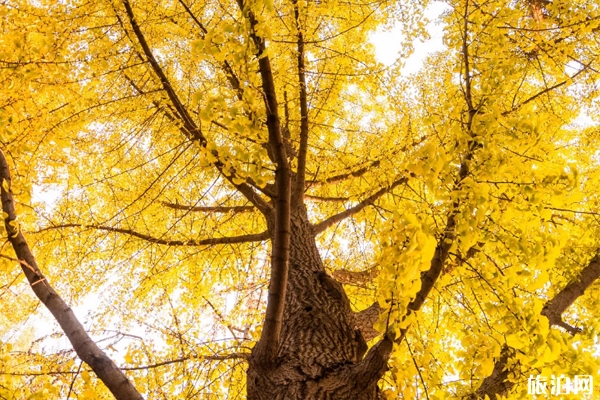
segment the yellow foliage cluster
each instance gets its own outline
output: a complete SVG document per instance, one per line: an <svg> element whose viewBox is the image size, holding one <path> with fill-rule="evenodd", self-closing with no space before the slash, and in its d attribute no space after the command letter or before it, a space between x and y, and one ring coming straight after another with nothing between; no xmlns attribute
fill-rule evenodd
<svg viewBox="0 0 600 400"><path fill-rule="evenodd" d="M401 177L405 182L316 238L328 271L375 272L359 284L347 283L346 292L357 311L377 301L381 310L376 330L406 337L391 353L390 369L379 385L389 399L446 398L475 394L503 358L510 389L501 395L508 399L524 399L529 375L593 375L600 382L597 348L599 296L598 283L591 284L562 315L563 322L583 329L573 335L544 316L544 306L580 275L600 249L600 185L597 120L600 5L597 1L449 0L440 21L446 49L429 56L417 74L402 74L406 57L427 38L427 2L249 1L245 12L257 15L254 27L232 0L132 1L136 18L167 78L208 142L201 146L187 135L164 85L151 70L141 45L135 41L121 1L25 1L0 3L0 147L11 159L20 224L50 281L87 323L86 327L148 399L171 398L232 399L245 397L245 356L259 338L269 275L269 243L260 235L268 225L234 187L249 183L261 194L273 194L276 168L269 153L263 83L258 72L260 59L270 57L286 145L295 170L302 115L298 69L298 32L305 40L309 127L305 204L314 227L331 215L346 211ZM17 268L12 251L2 246L0 266L0 399L64 398L109 399L108 392L60 339L61 334L39 310ZM399 27L402 58L390 67L378 62L369 37L376 29ZM411 311L424 275L440 259L440 273L422 308ZM267 50L258 55L251 31L265 40Z"/></svg>

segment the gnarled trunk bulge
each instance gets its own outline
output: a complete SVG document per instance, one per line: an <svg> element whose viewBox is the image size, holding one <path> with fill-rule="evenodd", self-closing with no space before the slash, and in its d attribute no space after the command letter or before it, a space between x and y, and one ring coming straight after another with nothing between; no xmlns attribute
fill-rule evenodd
<svg viewBox="0 0 600 400"><path fill-rule="evenodd" d="M276 359L272 362L266 361L255 351L250 359L247 378L248 400L272 399L346 399L373 400L378 398L377 383L385 370L385 364L377 365L367 357L363 360L367 347L359 330L355 329L354 319L348 299L341 284L326 273L315 241L313 229L308 221L304 207L300 206L292 210L290 254L290 264L281 337Z"/></svg>

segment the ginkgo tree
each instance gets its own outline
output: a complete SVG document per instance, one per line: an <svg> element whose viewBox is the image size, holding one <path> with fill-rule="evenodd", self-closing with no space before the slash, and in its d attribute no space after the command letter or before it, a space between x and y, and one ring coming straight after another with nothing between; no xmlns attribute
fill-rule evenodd
<svg viewBox="0 0 600 400"><path fill-rule="evenodd" d="M597 346L600 263L597 130L593 119L597 110L599 5L592 1L534 0L448 0L442 17L445 49L430 56L416 74L404 75L403 66L411 52L427 38L427 1L410 2L117 0L89 2L18 1L1 3L0 59L1 197L5 221L0 280L0 398L234 399L307 399L524 398L531 390L531 378L598 376ZM377 30L394 27L402 33L400 59L389 67L378 62L369 36ZM568 387L575 399L594 390L587 379L587 386ZM59 324L40 327L50 316Z"/></svg>

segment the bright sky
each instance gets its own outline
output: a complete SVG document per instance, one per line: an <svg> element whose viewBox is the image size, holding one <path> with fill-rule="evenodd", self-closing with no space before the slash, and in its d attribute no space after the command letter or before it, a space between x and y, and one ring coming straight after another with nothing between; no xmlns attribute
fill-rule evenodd
<svg viewBox="0 0 600 400"><path fill-rule="evenodd" d="M403 69L403 73L410 74L418 71L421 67L426 57L434 52L442 50L444 46L442 39L443 33L443 26L435 22L441 14L448 6L440 2L432 2L428 7L426 12L429 20L432 21L427 27L431 38L425 42L415 43L415 50L411 57L407 60ZM388 31L380 30L371 36L371 42L376 46L376 56L378 61L388 66L392 65L398 58L400 48L399 39L402 35L400 29L396 28Z"/></svg>

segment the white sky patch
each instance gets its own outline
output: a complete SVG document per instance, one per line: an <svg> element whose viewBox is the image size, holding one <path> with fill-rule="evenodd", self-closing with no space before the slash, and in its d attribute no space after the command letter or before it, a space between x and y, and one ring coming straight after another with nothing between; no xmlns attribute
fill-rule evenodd
<svg viewBox="0 0 600 400"><path fill-rule="evenodd" d="M43 186L37 185L32 185L32 203L41 203L48 207L53 207L59 199L64 193L64 190L63 190L57 186L53 188L47 185Z"/></svg>
<svg viewBox="0 0 600 400"><path fill-rule="evenodd" d="M585 66L581 63L577 61L571 60L565 66L565 73L571 77L572 77L583 69Z"/></svg>
<svg viewBox="0 0 600 400"><path fill-rule="evenodd" d="M594 126L597 124L592 117L588 114L584 112L581 112L578 117L573 120L573 123L577 125L577 127L582 128L591 127L589 126Z"/></svg>
<svg viewBox="0 0 600 400"><path fill-rule="evenodd" d="M427 25L427 29L430 35L430 39L424 42L418 42L413 45L415 49L412 55L407 59L403 68L402 72L406 74L410 74L417 71L421 68L426 57L433 53L444 49L443 38L443 26L436 22L439 16L449 7L442 2L434 2L426 9L426 14L431 22ZM401 55L399 53L401 49L400 41L403 36L399 27L388 30L381 29L372 34L370 40L376 49L375 55L377 60L389 67L396 62Z"/></svg>

